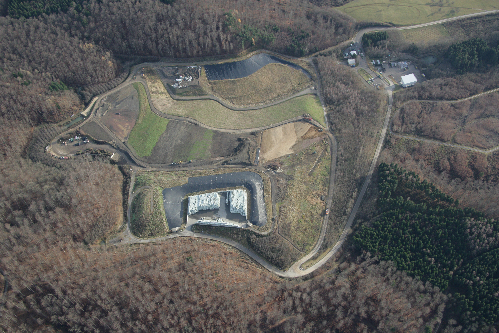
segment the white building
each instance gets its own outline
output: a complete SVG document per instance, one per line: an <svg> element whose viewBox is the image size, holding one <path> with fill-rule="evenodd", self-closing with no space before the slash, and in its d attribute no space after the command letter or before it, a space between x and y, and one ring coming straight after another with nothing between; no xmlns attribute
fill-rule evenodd
<svg viewBox="0 0 499 333"><path fill-rule="evenodd" d="M354 59L348 59L347 62L348 60L348 65L352 67L355 67L356 63L356 60Z"/></svg>
<svg viewBox="0 0 499 333"><path fill-rule="evenodd" d="M417 79L413 73L406 75L401 77L401 81L400 83L404 88L412 86L417 82Z"/></svg>
<svg viewBox="0 0 499 333"><path fill-rule="evenodd" d="M201 210L214 210L220 208L220 197L217 192L208 193L188 197L188 215L194 214Z"/></svg>

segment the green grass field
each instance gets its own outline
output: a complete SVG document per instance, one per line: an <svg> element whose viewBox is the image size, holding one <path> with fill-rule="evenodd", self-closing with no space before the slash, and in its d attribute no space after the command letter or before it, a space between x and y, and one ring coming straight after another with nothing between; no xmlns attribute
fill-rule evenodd
<svg viewBox="0 0 499 333"><path fill-rule="evenodd" d="M420 24L482 11L499 9L499 2L496 0L406 0L399 1L387 0L355 0L338 8L338 9L360 21L391 23L402 26Z"/></svg>
<svg viewBox="0 0 499 333"><path fill-rule="evenodd" d="M140 83L134 83L133 85L139 95L140 111L138 119L129 136L128 142L133 148L138 156L141 157L150 156L154 147L166 128L169 121L166 119L159 117L152 112L148 101L144 86Z"/></svg>
<svg viewBox="0 0 499 333"><path fill-rule="evenodd" d="M210 158L210 148L212 144L213 134L214 134L212 130L206 130L203 136L202 140L198 141L195 142L189 154L188 160L199 159L205 159Z"/></svg>
<svg viewBox="0 0 499 333"><path fill-rule="evenodd" d="M279 104L274 106L257 110L243 111L233 111L212 100L184 101L177 101L174 106L167 110L167 113L174 115L192 118L197 120L204 124L215 128L232 129L240 129L264 127L273 124L289 119L297 117L307 113L324 126L325 126L322 106L318 98L313 95L304 95Z"/></svg>
<svg viewBox="0 0 499 333"><path fill-rule="evenodd" d="M227 108L215 101L211 100L204 100L182 101L173 100L166 90L155 72L150 69L146 69L146 79L151 96L153 105L160 111L169 114L179 116L192 118L208 126L224 129L247 129L264 127L297 117L307 113L314 119L324 126L325 126L323 109L317 96L313 95L306 95L294 98L271 107L256 110L242 111L235 111Z"/></svg>

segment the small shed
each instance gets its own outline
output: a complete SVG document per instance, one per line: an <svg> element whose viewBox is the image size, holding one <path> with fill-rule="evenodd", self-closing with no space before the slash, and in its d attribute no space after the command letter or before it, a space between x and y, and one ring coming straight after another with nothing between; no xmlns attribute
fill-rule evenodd
<svg viewBox="0 0 499 333"><path fill-rule="evenodd" d="M412 86L417 82L417 79L413 73L406 75L401 77L401 81L400 83L404 88Z"/></svg>
<svg viewBox="0 0 499 333"><path fill-rule="evenodd" d="M354 59L348 59L348 65L352 67L355 67L356 63L356 60Z"/></svg>

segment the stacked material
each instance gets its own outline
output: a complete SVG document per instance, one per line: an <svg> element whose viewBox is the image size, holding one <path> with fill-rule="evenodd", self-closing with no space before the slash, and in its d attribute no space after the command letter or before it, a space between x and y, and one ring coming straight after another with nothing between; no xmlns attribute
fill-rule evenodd
<svg viewBox="0 0 499 333"><path fill-rule="evenodd" d="M196 224L203 225L218 226L223 227L227 227L242 228L242 226L236 223L233 223L225 221L222 219L219 219L215 220L199 220Z"/></svg>
<svg viewBox="0 0 499 333"><path fill-rule="evenodd" d="M188 215L194 214L201 210L214 210L220 208L220 196L216 191L211 193L202 194L194 196L190 196L188 199Z"/></svg>
<svg viewBox="0 0 499 333"><path fill-rule="evenodd" d="M239 190L235 190L229 191L230 211L232 213L238 213L242 215L242 216L246 216L247 214L247 194L245 190L243 190L237 189Z"/></svg>

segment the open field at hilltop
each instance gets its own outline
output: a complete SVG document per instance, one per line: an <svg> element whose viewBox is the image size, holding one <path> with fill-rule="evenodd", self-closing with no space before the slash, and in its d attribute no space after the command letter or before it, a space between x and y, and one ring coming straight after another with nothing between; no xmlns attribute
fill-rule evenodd
<svg viewBox="0 0 499 333"><path fill-rule="evenodd" d="M152 151L158 140L165 130L168 124L169 120L157 116L151 111L147 96L143 85L139 83L134 83L134 86L139 95L140 111L139 116L129 136L128 142L134 149L138 156L143 157L151 155Z"/></svg>
<svg viewBox="0 0 499 333"><path fill-rule="evenodd" d="M209 81L210 87L214 95L224 99L235 105L248 105L268 103L293 94L303 90L312 85L312 81L301 71L286 65L272 63L263 67L256 72L246 77L238 79Z"/></svg>
<svg viewBox="0 0 499 333"><path fill-rule="evenodd" d="M359 21L372 22L390 23L404 26L420 24L472 13L480 12L486 10L492 10L499 9L499 3L495 0L456 0L452 1L448 0L408 0L395 2L391 0L378 0L374 2L370 0L355 0L337 9L351 16Z"/></svg>
<svg viewBox="0 0 499 333"><path fill-rule="evenodd" d="M430 47L440 44L442 48L446 49L450 44L474 38L481 38L494 44L499 40L499 14L489 14L491 15L480 16L468 18L456 21L447 22L413 29L395 30L388 31L389 35L390 43L402 44L402 49L413 43L420 48Z"/></svg>
<svg viewBox="0 0 499 333"><path fill-rule="evenodd" d="M211 127L225 129L247 129L267 126L300 116L306 113L310 114L312 118L324 125L323 109L317 96L311 95L300 96L276 105L256 110L240 111L233 111L212 100L175 101L171 98L163 84L155 72L150 69L146 69L146 79L150 92L153 105L160 111L168 114L191 118Z"/></svg>
<svg viewBox="0 0 499 333"><path fill-rule="evenodd" d="M428 45L440 43L444 41L450 40L452 41L453 39L448 31L443 24L437 24L429 26L413 29L409 29L400 31L397 33L401 33L407 43L413 43L417 45Z"/></svg>

